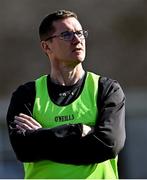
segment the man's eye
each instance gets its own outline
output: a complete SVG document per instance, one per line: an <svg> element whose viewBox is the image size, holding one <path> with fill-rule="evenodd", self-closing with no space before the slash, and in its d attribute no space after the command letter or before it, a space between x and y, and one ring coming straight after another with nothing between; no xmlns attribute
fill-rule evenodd
<svg viewBox="0 0 147 180"><path fill-rule="evenodd" d="M64 37L70 37L71 35L71 33L70 32L66 32L61 34L63 38Z"/></svg>
<svg viewBox="0 0 147 180"><path fill-rule="evenodd" d="M78 35L82 35L82 31L77 31L76 34Z"/></svg>

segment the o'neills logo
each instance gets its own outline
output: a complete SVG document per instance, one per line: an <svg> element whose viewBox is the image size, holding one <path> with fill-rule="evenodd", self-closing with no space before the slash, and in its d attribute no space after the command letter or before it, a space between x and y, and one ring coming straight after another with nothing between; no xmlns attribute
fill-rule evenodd
<svg viewBox="0 0 147 180"><path fill-rule="evenodd" d="M74 120L74 115L72 114L73 115L60 116L56 116L55 119L56 122L60 122L67 121Z"/></svg>

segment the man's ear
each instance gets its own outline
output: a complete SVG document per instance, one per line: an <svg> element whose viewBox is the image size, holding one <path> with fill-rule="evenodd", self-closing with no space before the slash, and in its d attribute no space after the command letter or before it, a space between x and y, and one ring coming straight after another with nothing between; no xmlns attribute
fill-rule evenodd
<svg viewBox="0 0 147 180"><path fill-rule="evenodd" d="M48 43L45 41L41 41L40 44L43 51L47 54L49 52L51 52L51 50Z"/></svg>

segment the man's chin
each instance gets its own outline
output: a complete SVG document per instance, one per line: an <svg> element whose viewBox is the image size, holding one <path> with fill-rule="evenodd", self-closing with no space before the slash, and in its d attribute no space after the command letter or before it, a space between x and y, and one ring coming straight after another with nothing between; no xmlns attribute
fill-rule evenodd
<svg viewBox="0 0 147 180"><path fill-rule="evenodd" d="M76 60L79 62L83 62L85 58L85 56L79 56L75 57L75 61Z"/></svg>
<svg viewBox="0 0 147 180"><path fill-rule="evenodd" d="M84 60L84 58L77 58L76 60L75 58L75 62L80 63L82 63Z"/></svg>

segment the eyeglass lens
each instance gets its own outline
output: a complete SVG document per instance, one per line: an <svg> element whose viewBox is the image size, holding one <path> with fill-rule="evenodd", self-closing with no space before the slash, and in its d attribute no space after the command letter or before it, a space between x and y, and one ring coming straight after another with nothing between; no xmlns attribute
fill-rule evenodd
<svg viewBox="0 0 147 180"><path fill-rule="evenodd" d="M73 31L68 31L61 33L61 37L60 35L61 39L66 40L72 40L73 39L75 34L79 37L82 38L86 38L88 36L88 32L84 30L79 30L81 31L71 32Z"/></svg>

